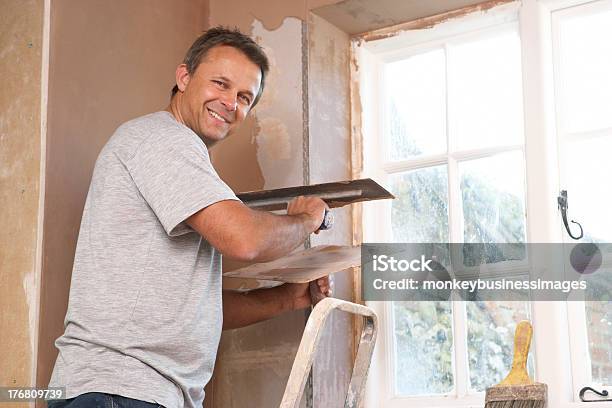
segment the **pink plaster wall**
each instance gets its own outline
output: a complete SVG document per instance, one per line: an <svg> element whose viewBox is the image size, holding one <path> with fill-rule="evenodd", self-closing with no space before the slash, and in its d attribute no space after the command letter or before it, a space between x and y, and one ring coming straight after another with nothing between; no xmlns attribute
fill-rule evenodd
<svg viewBox="0 0 612 408"><path fill-rule="evenodd" d="M174 82L174 71L192 41L206 28L208 6L206 0L138 0L122 1L90 0L51 0L50 53L46 184L39 350L37 381L42 387L48 383L57 352L53 343L63 331L63 321L67 305L72 265L82 211L94 163L99 151L118 125L129 119L164 108L169 100L169 94Z"/></svg>
<svg viewBox="0 0 612 408"><path fill-rule="evenodd" d="M0 24L2 31L0 38L0 83L2 91L0 95L0 305L0 386L33 386L34 354L36 342L36 318L38 307L38 289L39 281L36 271L36 255L38 227L41 143L41 80L43 29L43 0L8 0L0 2ZM25 405L16 403L2 403L3 407L10 408Z"/></svg>

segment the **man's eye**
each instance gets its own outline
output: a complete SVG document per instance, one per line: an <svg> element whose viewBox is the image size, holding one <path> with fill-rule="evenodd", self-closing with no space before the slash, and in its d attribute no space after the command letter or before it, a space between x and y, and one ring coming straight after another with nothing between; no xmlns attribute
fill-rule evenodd
<svg viewBox="0 0 612 408"><path fill-rule="evenodd" d="M226 86L225 85L225 83L221 81L217 80L212 80L212 82L222 87Z"/></svg>
<svg viewBox="0 0 612 408"><path fill-rule="evenodd" d="M250 105L251 101L249 97L242 95L240 97L244 103L247 103L245 104Z"/></svg>

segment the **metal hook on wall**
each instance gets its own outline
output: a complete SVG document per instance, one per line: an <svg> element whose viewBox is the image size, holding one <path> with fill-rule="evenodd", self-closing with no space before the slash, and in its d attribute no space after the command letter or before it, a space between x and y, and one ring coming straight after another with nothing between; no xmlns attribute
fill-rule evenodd
<svg viewBox="0 0 612 408"><path fill-rule="evenodd" d="M562 217L564 225L570 237L575 240L580 240L583 236L583 229L580 223L573 220L571 220L572 223L577 224L580 229L579 237L574 236L571 231L569 225L567 218L567 211L568 205L567 190L562 190L558 198L558 206L561 212Z"/></svg>

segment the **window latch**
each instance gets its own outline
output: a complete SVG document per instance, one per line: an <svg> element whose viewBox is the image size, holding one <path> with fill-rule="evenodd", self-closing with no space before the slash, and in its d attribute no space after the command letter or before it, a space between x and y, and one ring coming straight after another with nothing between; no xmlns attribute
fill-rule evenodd
<svg viewBox="0 0 612 408"><path fill-rule="evenodd" d="M568 234L572 239L577 240L581 239L583 236L583 229L580 223L573 220L571 220L572 223L577 224L580 229L579 236L574 236L571 231L569 225L567 218L568 199L567 194L567 190L562 190L558 198L558 208L560 209L564 225L566 229Z"/></svg>
<svg viewBox="0 0 612 408"><path fill-rule="evenodd" d="M603 390L600 392L590 387L587 386L582 388L579 392L579 397L582 402L595 402L612 401L612 399L585 399L585 398L584 394L588 391L590 391L595 394L601 397L607 397L609 394L607 390Z"/></svg>

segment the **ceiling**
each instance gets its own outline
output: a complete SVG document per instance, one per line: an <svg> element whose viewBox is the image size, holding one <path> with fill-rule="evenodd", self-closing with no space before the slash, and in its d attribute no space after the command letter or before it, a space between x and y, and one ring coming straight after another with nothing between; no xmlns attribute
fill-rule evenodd
<svg viewBox="0 0 612 408"><path fill-rule="evenodd" d="M351 35L358 34L418 19L424 17L440 14L444 12L484 2L481 0L346 0L333 4L317 8L312 11L344 31Z"/></svg>

